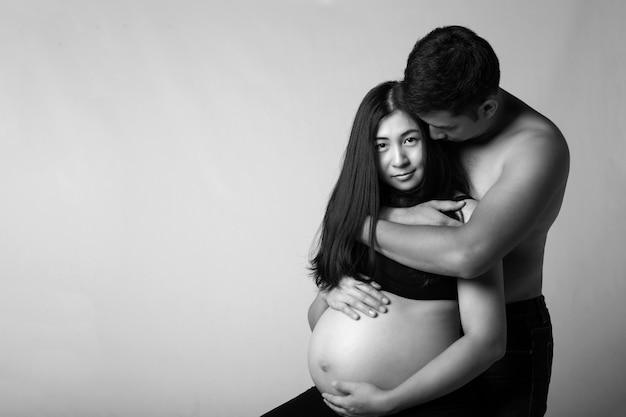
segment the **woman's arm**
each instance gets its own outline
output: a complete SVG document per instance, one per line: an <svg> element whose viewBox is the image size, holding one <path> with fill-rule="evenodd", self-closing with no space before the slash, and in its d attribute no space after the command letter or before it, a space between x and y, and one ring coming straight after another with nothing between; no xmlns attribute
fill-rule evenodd
<svg viewBox="0 0 626 417"><path fill-rule="evenodd" d="M504 355L506 347L506 320L501 263L498 266L475 280L458 279L459 308L464 335L400 386L390 392L389 399L392 404L399 404L402 409L434 399L458 389L479 375Z"/></svg>
<svg viewBox="0 0 626 417"><path fill-rule="evenodd" d="M328 305L321 291L318 291L317 295L311 304L308 310L308 315L307 315L310 328L312 330L314 329L319 319L324 312L328 307Z"/></svg>
<svg viewBox="0 0 626 417"><path fill-rule="evenodd" d="M328 404L334 411L344 415L364 416L373 415L387 415L437 398L456 390L482 373L494 362L504 355L506 342L506 326L501 262L491 270L475 280L458 280L459 307L464 334L448 348L396 388L387 391L379 389L370 384L338 381L334 387L345 395L338 396L323 394Z"/></svg>

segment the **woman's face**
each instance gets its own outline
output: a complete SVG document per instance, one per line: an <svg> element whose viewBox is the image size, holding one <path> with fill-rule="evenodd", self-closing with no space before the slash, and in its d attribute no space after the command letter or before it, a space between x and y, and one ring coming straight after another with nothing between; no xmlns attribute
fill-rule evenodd
<svg viewBox="0 0 626 417"><path fill-rule="evenodd" d="M395 111L382 119L379 124L375 143L377 155L377 166L379 178L389 185L399 190L406 191L416 188L423 181L424 169L423 159L424 151L424 139L416 122L403 111Z"/></svg>

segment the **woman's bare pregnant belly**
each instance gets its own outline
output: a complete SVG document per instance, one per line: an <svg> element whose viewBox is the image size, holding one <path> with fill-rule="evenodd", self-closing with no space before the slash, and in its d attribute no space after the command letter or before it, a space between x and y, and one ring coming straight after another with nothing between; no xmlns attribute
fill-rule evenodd
<svg viewBox="0 0 626 417"><path fill-rule="evenodd" d="M371 383L383 389L390 389L400 384L453 343L460 335L460 322L457 302L448 300L410 300L386 293L391 302L387 313L378 315L375 319L361 314L361 320L354 320L335 310L327 309L317 323L310 340L308 355L308 365L311 376L318 389L323 392L335 392L331 385L332 381L339 380Z"/></svg>

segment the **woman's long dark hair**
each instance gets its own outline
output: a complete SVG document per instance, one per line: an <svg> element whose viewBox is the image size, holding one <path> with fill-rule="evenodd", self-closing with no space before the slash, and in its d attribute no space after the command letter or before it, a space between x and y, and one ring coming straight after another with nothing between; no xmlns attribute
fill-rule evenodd
<svg viewBox="0 0 626 417"><path fill-rule="evenodd" d="M424 138L424 176L421 186L409 192L400 192L388 186L383 186L379 180L376 162L375 141L380 121L395 111L402 111L411 116L404 102L403 86L401 82L389 81L378 85L369 91L361 102L354 120L341 171L328 203L322 225L316 252L311 262L311 274L319 288L327 290L336 287L343 276L359 277L360 265L366 264L373 268L375 256L375 229L381 205L410 206L429 200L451 198L456 192L467 192L467 183L456 157L450 153L454 149L447 149L447 144L431 140L428 133L428 125L414 116ZM359 237L368 215L370 218L369 247L359 243Z"/></svg>

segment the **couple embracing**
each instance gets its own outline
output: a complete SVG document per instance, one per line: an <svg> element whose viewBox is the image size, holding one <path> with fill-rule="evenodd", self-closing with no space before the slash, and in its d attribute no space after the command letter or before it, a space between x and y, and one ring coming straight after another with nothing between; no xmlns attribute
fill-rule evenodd
<svg viewBox="0 0 626 417"><path fill-rule="evenodd" d="M339 177L329 201L311 267L319 291L308 312L312 332L307 360L314 387L264 415L268 417L295 416L543 416L546 410L553 351L552 325L542 292L543 259L547 235L561 208L569 170L569 152L563 135L551 121L499 86L500 72L498 58L488 42L469 29L458 26L437 28L416 43L408 58L404 80L385 82L368 91L357 111Z"/></svg>

